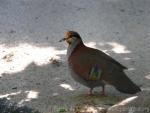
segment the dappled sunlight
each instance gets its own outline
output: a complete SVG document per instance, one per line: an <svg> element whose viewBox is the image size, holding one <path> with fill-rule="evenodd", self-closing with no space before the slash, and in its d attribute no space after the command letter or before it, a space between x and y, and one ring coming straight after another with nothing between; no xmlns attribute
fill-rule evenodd
<svg viewBox="0 0 150 113"><path fill-rule="evenodd" d="M56 93L56 92L51 95L53 96L58 96L59 94L60 93Z"/></svg>
<svg viewBox="0 0 150 113"><path fill-rule="evenodd" d="M64 83L59 85L61 86L61 87L68 90L73 91L75 90L71 85Z"/></svg>
<svg viewBox="0 0 150 113"><path fill-rule="evenodd" d="M108 42L107 44L113 47L112 48L111 50L114 52L119 54L124 53L131 53L131 51L127 50L126 46L120 44L115 42Z"/></svg>
<svg viewBox="0 0 150 113"><path fill-rule="evenodd" d="M30 91L21 91L13 92L5 94L0 94L0 98L8 98L6 99L11 100L12 96L13 97L19 96L20 98L20 96L25 99L20 100L22 101L18 102L18 104L23 104L24 102L28 102L34 99L37 99L39 95L39 92L32 90L28 90ZM24 96L24 93L26 95L25 98L24 98L23 94Z"/></svg>
<svg viewBox="0 0 150 113"><path fill-rule="evenodd" d="M96 42L87 42L89 43L85 43L85 45L92 48L96 48Z"/></svg>
<svg viewBox="0 0 150 113"><path fill-rule="evenodd" d="M150 80L150 74L146 76L145 77L145 78Z"/></svg>
<svg viewBox="0 0 150 113"><path fill-rule="evenodd" d="M148 87L144 87L143 86L142 91L150 91L150 88Z"/></svg>
<svg viewBox="0 0 150 113"><path fill-rule="evenodd" d="M150 91L150 88L148 87L142 87L142 91Z"/></svg>
<svg viewBox="0 0 150 113"><path fill-rule="evenodd" d="M76 105L75 109L75 113L106 113L106 109L103 107L101 107L93 105L88 105L84 104L86 105Z"/></svg>
<svg viewBox="0 0 150 113"><path fill-rule="evenodd" d="M98 110L92 106L85 106L79 111L84 113L86 112L89 113L98 113Z"/></svg>
<svg viewBox="0 0 150 113"><path fill-rule="evenodd" d="M134 68L128 68L128 71L134 71L136 69Z"/></svg>
<svg viewBox="0 0 150 113"><path fill-rule="evenodd" d="M37 99L39 94L39 92L32 90L28 91L25 91L26 95L27 94L26 98L21 100L18 104L23 104L24 102L28 102L34 99Z"/></svg>
<svg viewBox="0 0 150 113"><path fill-rule="evenodd" d="M125 57L124 60L131 60L131 58L127 57Z"/></svg>
<svg viewBox="0 0 150 113"><path fill-rule="evenodd" d="M10 99L10 96L13 96L21 94L21 91L16 92L9 93L2 95L0 93L0 98L5 98Z"/></svg>
<svg viewBox="0 0 150 113"><path fill-rule="evenodd" d="M121 105L121 106L124 105L128 104L129 103L139 97L137 96L132 96L134 97L130 97L124 100L113 106L113 107Z"/></svg>
<svg viewBox="0 0 150 113"><path fill-rule="evenodd" d="M103 48L98 48L102 50L100 51L102 51L108 54L109 51L111 51L115 53L120 54L131 53L131 51L126 49L128 48L127 47L123 45L116 42L98 42L100 43L96 42L89 42L84 44L86 45L86 46L94 48L97 48L97 44L98 45ZM105 47L106 46L110 46L110 49L106 48L108 49L104 49ZM129 60L130 58L127 57L125 60Z"/></svg>
<svg viewBox="0 0 150 113"><path fill-rule="evenodd" d="M87 46L93 48L97 48L97 43L96 42L89 42L84 44ZM108 50L99 48L102 50L100 51L102 51L109 55ZM105 43L98 43L100 46L105 46L107 44Z"/></svg>
<svg viewBox="0 0 150 113"><path fill-rule="evenodd" d="M19 72L25 69L29 64L33 62L34 63L39 66L49 64L51 60L49 59L60 59L60 55L65 55L66 53L66 48L63 50L56 50L55 47L40 47L26 43L23 43L13 47L8 47L4 45L0 45L0 68L1 68L0 72L0 76L2 76L3 73L8 74ZM87 42L86 45L93 48L96 48L98 44L101 48L102 46L104 47L99 49L107 54L109 54L109 51L112 51L118 54L123 53L128 53L132 52L128 50L127 49L124 45L122 45L116 42L100 42L102 43L94 42ZM108 49L107 47L105 50L105 46L109 46L108 45L112 48ZM125 60L129 60L131 58L125 58Z"/></svg>
<svg viewBox="0 0 150 113"><path fill-rule="evenodd" d="M44 65L50 63L50 59L52 58L56 59L60 59L60 55L66 54L66 50L57 50L53 47L39 47L25 43L21 44L17 45L19 46L13 47L7 47L4 45L0 45L0 69L1 67L0 73L0 77L2 73L14 73L19 72L25 69L29 64L33 62L38 65Z"/></svg>
<svg viewBox="0 0 150 113"><path fill-rule="evenodd" d="M30 90L32 91L28 91L24 92L27 93L27 99L34 99L38 98L38 96L39 92L34 91Z"/></svg>

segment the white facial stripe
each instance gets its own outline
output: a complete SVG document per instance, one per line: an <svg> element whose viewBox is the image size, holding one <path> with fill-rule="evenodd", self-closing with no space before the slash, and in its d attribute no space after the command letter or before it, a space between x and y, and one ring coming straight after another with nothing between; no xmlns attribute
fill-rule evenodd
<svg viewBox="0 0 150 113"><path fill-rule="evenodd" d="M72 37L72 41L67 50L67 53L68 59L75 48L80 42L81 41L76 38L77 37Z"/></svg>

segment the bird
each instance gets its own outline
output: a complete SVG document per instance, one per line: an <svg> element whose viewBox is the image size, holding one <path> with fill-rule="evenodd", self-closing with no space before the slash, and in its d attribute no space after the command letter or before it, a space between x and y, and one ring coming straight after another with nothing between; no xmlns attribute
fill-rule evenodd
<svg viewBox="0 0 150 113"><path fill-rule="evenodd" d="M132 94L134 94L141 91L140 87L135 84L125 73L124 70L128 69L110 56L103 52L97 49L86 46L83 42L81 37L79 33L75 31L66 31L64 34L64 38L63 38L58 42L66 41L68 45L67 54L68 67L71 75L74 80L87 87L90 89L88 94L91 95L93 95L93 89L96 87L102 87L101 95L106 95L105 91L105 87L106 85L110 85L114 86L117 90L123 93Z"/></svg>

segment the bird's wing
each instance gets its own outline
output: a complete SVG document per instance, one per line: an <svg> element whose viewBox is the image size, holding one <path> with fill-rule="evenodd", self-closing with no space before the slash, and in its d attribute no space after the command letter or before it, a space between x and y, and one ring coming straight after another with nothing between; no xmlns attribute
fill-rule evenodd
<svg viewBox="0 0 150 113"><path fill-rule="evenodd" d="M101 73L97 75L96 76L97 76L96 80L99 80L101 75L107 72L112 71L112 67L113 69L117 69L122 70L122 68L114 63L110 61L103 56L100 56L102 55L98 53L100 52L94 49L88 48L81 48L80 50L76 51L70 56L68 60L70 65L71 65L75 72L82 77L87 80L92 80L89 78L95 76L94 74L97 73ZM96 66L98 66L98 70L97 68Z"/></svg>
<svg viewBox="0 0 150 113"><path fill-rule="evenodd" d="M102 71L98 64L97 64L93 66L89 72L88 80L94 81L99 80L101 79Z"/></svg>
<svg viewBox="0 0 150 113"><path fill-rule="evenodd" d="M95 51L95 55L96 53L100 58L101 59L105 60L117 65L118 66L123 69L127 69L128 68L124 66L120 63L108 55L101 51L96 49L90 48L88 49L91 51Z"/></svg>

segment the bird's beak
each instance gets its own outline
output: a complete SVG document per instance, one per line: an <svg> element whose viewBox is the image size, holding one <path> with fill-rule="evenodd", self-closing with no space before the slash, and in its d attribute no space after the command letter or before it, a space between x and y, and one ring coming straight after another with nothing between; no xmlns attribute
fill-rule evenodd
<svg viewBox="0 0 150 113"><path fill-rule="evenodd" d="M66 39L67 38L62 38L64 39L59 40L59 42L65 41Z"/></svg>

